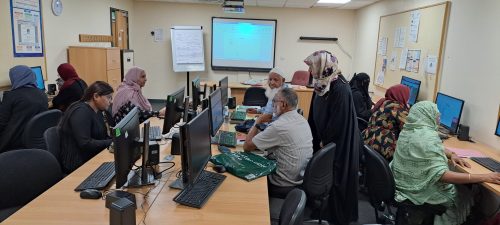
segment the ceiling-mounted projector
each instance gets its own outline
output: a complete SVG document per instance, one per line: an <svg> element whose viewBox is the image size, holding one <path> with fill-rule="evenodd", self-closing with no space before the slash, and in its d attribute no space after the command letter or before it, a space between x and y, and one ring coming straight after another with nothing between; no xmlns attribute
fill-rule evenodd
<svg viewBox="0 0 500 225"><path fill-rule="evenodd" d="M244 4L244 0L225 0L222 4L223 9L225 13L245 13Z"/></svg>

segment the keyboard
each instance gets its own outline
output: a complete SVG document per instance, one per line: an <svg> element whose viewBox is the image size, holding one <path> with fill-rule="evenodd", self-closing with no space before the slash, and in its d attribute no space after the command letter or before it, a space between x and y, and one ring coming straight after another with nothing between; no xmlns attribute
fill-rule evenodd
<svg viewBox="0 0 500 225"><path fill-rule="evenodd" d="M237 143L236 134L235 132L223 131L219 131L218 136L219 136L218 140L218 144L220 145L232 147L235 147Z"/></svg>
<svg viewBox="0 0 500 225"><path fill-rule="evenodd" d="M246 118L246 112L244 111L233 111L233 113L232 113L230 118L232 119L230 120L237 120L244 121Z"/></svg>
<svg viewBox="0 0 500 225"><path fill-rule="evenodd" d="M449 138L450 137L446 134L439 132L438 133L439 137L441 140L445 140Z"/></svg>
<svg viewBox="0 0 500 225"><path fill-rule="evenodd" d="M115 167L114 162L104 162L89 176L79 185L73 190L78 191L82 191L86 189L94 189L101 190L105 188L115 176Z"/></svg>
<svg viewBox="0 0 500 225"><path fill-rule="evenodd" d="M500 172L500 163L497 161L493 159L486 157L471 157L470 159L481 165L486 168L494 172Z"/></svg>
<svg viewBox="0 0 500 225"><path fill-rule="evenodd" d="M180 204L196 208L201 208L220 185L227 176L220 174L207 171L202 171L195 183L190 187L186 187L174 197L174 201Z"/></svg>
<svg viewBox="0 0 500 225"><path fill-rule="evenodd" d="M158 126L151 126L149 130L149 140L161 140L162 138L162 131L160 127ZM140 134L141 140L143 140L144 135L143 133L143 129L141 129L141 136Z"/></svg>

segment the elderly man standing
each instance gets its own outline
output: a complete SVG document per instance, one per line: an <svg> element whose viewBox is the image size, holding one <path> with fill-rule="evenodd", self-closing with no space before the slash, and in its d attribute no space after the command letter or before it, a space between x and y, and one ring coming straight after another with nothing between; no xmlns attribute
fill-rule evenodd
<svg viewBox="0 0 500 225"><path fill-rule="evenodd" d="M273 118L273 109L272 100L277 92L284 87L286 87L284 75L283 71L277 67L275 67L269 72L267 85L265 94L268 99L268 101L265 107L261 109L258 110L251 108L247 110L247 113L255 113L264 114L262 115L261 116L262 122L271 122Z"/></svg>
<svg viewBox="0 0 500 225"><path fill-rule="evenodd" d="M268 176L268 190L271 197L285 198L288 192L297 186L302 184L305 168L313 153L312 146L312 133L307 121L295 110L298 103L297 95L293 89L289 88L284 88L279 90L272 100L274 112L278 118L263 131L259 133L256 125L262 123L261 115L258 117L253 127L249 131L245 143L243 147L245 151L251 151L257 149L268 151L268 158L276 160L277 165L276 172Z"/></svg>

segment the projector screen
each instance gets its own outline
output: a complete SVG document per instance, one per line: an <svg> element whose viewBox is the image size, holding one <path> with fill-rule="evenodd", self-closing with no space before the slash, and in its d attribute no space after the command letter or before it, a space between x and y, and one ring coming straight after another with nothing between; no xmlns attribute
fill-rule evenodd
<svg viewBox="0 0 500 225"><path fill-rule="evenodd" d="M213 70L251 71L269 72L274 67L275 57L275 50L276 30L277 20L247 19L212 17L212 49L211 66Z"/></svg>

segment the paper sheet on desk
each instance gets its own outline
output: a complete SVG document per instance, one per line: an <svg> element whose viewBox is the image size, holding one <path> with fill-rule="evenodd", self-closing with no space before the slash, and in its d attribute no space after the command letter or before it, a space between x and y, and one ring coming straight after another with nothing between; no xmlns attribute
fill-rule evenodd
<svg viewBox="0 0 500 225"><path fill-rule="evenodd" d="M460 157L462 158L479 157L485 157L485 155L478 151L470 149L464 149L458 148L446 147L447 150L454 152Z"/></svg>

